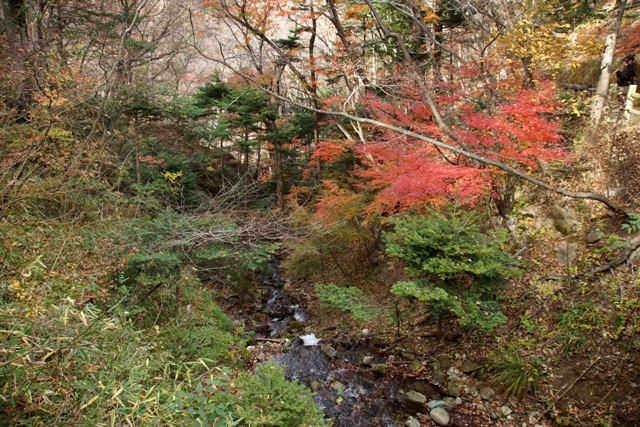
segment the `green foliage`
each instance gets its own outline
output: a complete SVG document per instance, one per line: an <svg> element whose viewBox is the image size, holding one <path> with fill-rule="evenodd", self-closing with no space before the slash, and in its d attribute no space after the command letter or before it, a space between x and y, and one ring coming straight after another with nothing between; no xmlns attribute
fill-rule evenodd
<svg viewBox="0 0 640 427"><path fill-rule="evenodd" d="M627 222L621 225L622 229L630 233L636 232L640 230L640 214L634 213L630 213L627 217Z"/></svg>
<svg viewBox="0 0 640 427"><path fill-rule="evenodd" d="M489 330L505 322L506 318L502 314L493 300L495 287L506 282L507 278L519 273L512 258L499 247L507 239L502 231L489 235L481 233L473 212L452 211L447 215L433 210L428 216L412 216L391 218L394 232L383 234L387 253L405 262L405 273L417 279L396 283L392 288L392 292L399 296L424 302L441 318L448 313L454 314L462 326L468 327L477 326L484 330Z"/></svg>
<svg viewBox="0 0 640 427"><path fill-rule="evenodd" d="M597 307L591 302L575 302L571 301L567 310L556 315L558 323L557 337L562 346L564 352L568 354L572 354L584 349L587 342L587 337L594 331L604 323Z"/></svg>
<svg viewBox="0 0 640 427"><path fill-rule="evenodd" d="M541 359L535 356L524 358L516 346L510 346L506 347L500 347L497 352L492 354L490 358L490 371L494 374L493 382L501 391L507 397L512 397L522 398L528 394L535 395L540 387L546 373Z"/></svg>
<svg viewBox="0 0 640 427"><path fill-rule="evenodd" d="M417 280L396 282L392 287L391 292L396 295L410 300L415 299L426 304L440 319L450 313L456 316L458 323L465 328L477 327L486 332L506 323L507 318L503 315L495 301L480 301L478 295L467 293L462 297L458 297L442 288L435 286L429 286L425 280Z"/></svg>
<svg viewBox="0 0 640 427"><path fill-rule="evenodd" d="M340 287L333 284L321 285L323 284L315 284L314 286L318 299L324 307L336 308L344 312L349 312L354 319L363 320L368 320L379 316L379 309L376 309L363 292L359 289L355 287Z"/></svg>
<svg viewBox="0 0 640 427"><path fill-rule="evenodd" d="M305 386L296 382L290 382L285 379L282 368L271 361L257 366L252 374L248 373L241 373L236 380L236 388L230 396L232 407L237 408L237 413L248 425L257 426L289 427L296 426L326 426L327 422L323 418L323 414L313 402L310 390Z"/></svg>
<svg viewBox="0 0 640 427"><path fill-rule="evenodd" d="M209 369L205 362L175 360L157 339L158 329L139 330L124 317L101 311L92 305L81 307L71 301L64 301L33 317L23 316L16 318L15 313L25 314L13 308L10 315L5 307L0 312L0 320L4 333L0 347L5 355L0 370L0 380L5 385L1 391L0 416L14 426L53 425L100 425L107 420L113 425L169 425L182 426L193 425L188 412L193 402L185 402L182 397L183 391L196 389L202 375L215 380L226 377L221 371ZM213 406L209 406L207 412L218 413ZM227 425L225 421L215 425Z"/></svg>

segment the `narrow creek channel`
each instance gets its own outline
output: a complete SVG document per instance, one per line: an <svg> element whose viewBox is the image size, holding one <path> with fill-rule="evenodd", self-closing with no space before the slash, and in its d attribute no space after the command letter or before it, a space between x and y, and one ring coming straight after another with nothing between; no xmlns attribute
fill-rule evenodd
<svg viewBox="0 0 640 427"><path fill-rule="evenodd" d="M263 312L267 312L270 320L253 336L253 343L264 343L291 335L293 330L302 331L293 339L287 341L272 359L285 366L285 376L290 380L297 380L311 388L315 394L315 402L322 409L326 416L332 418L334 427L375 426L393 427L408 425L420 425L416 418L429 411L423 402L415 402L408 398L415 391L431 399L441 399L442 395L439 388L433 385L424 368L414 361L414 369L406 369L411 362L385 352L384 346L364 330L355 337L334 331L305 332L305 323L309 321L309 312L297 298L287 294L284 288L285 279L282 275L277 258L271 258L268 263L268 272L261 277L264 294Z"/></svg>

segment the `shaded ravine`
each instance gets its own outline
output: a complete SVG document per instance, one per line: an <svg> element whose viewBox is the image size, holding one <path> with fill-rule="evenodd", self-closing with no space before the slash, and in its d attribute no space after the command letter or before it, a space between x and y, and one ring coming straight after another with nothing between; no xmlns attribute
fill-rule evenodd
<svg viewBox="0 0 640 427"><path fill-rule="evenodd" d="M305 339L296 338L288 342L281 353L272 358L285 366L285 376L290 380L296 380L308 386L315 392L314 399L326 416L332 418L334 427L373 426L395 427L404 425L408 418L426 409L423 403L415 403L407 399L406 390L418 391L432 400L441 398L440 390L427 379L419 376L394 375L394 370L407 362L393 363L394 358L386 353L383 345L365 330L357 336L338 334L331 337L319 333L317 339L314 334L301 333ZM277 259L273 258L268 261L268 271L260 278L265 290L264 312L268 312L270 321L262 327L254 337L254 342L291 336L291 330L302 330L310 314L297 298L286 293L283 287L285 281L280 272Z"/></svg>

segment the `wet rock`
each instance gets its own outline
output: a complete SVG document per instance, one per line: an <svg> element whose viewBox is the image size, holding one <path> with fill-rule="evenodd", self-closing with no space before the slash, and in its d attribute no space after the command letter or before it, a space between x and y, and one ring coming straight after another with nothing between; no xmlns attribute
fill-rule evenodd
<svg viewBox="0 0 640 427"><path fill-rule="evenodd" d="M479 369L480 367L479 365L471 361L465 361L460 367L459 369L462 373L467 374L471 373Z"/></svg>
<svg viewBox="0 0 640 427"><path fill-rule="evenodd" d="M511 414L514 411L506 405L501 407L500 412L501 412L503 416L507 416Z"/></svg>
<svg viewBox="0 0 640 427"><path fill-rule="evenodd" d="M407 427L420 427L421 424L420 423L417 419L411 416L409 416L407 420L404 424Z"/></svg>
<svg viewBox="0 0 640 427"><path fill-rule="evenodd" d="M431 410L429 414L433 421L439 425L445 426L449 424L450 418L449 414L443 409L441 408L436 408Z"/></svg>
<svg viewBox="0 0 640 427"><path fill-rule="evenodd" d="M593 244L598 242L599 241L605 236L603 232L602 233L599 229L595 229L588 232L586 239L589 244Z"/></svg>
<svg viewBox="0 0 640 427"><path fill-rule="evenodd" d="M431 410L431 409L440 408L447 410L453 409L453 405L443 400L432 400L427 403L427 407Z"/></svg>
<svg viewBox="0 0 640 427"><path fill-rule="evenodd" d="M285 368L285 376L289 379L296 379L306 384L310 384L314 380L322 382L326 381L329 373L330 367L328 360L319 350L317 346L310 346L294 345L290 351L274 358L279 363L284 364Z"/></svg>
<svg viewBox="0 0 640 427"><path fill-rule="evenodd" d="M409 401L415 403L422 404L426 403L426 396L421 393L412 390L405 393L405 398Z"/></svg>
<svg viewBox="0 0 640 427"><path fill-rule="evenodd" d="M337 350L331 346L327 344L322 344L320 348L323 354L330 358L335 358L337 354Z"/></svg>
<svg viewBox="0 0 640 427"><path fill-rule="evenodd" d="M562 243L554 248L556 259L560 264L573 264L577 256L578 244L574 243Z"/></svg>
<svg viewBox="0 0 640 427"><path fill-rule="evenodd" d="M382 376L385 374L387 367L387 365L385 364L373 364L371 367L372 372L377 375Z"/></svg>
<svg viewBox="0 0 640 427"><path fill-rule="evenodd" d="M480 390L480 394L483 400L488 400L494 397L495 395L495 393L493 389L489 388L483 388Z"/></svg>

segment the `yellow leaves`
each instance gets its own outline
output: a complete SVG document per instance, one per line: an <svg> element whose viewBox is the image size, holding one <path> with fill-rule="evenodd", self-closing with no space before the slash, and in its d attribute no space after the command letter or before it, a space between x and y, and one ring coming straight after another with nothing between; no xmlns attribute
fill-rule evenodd
<svg viewBox="0 0 640 427"><path fill-rule="evenodd" d="M173 185L177 185L179 181L180 178L184 176L184 174L182 170L181 170L177 172L173 172L167 171L166 170L162 172L163 177L171 184Z"/></svg>

